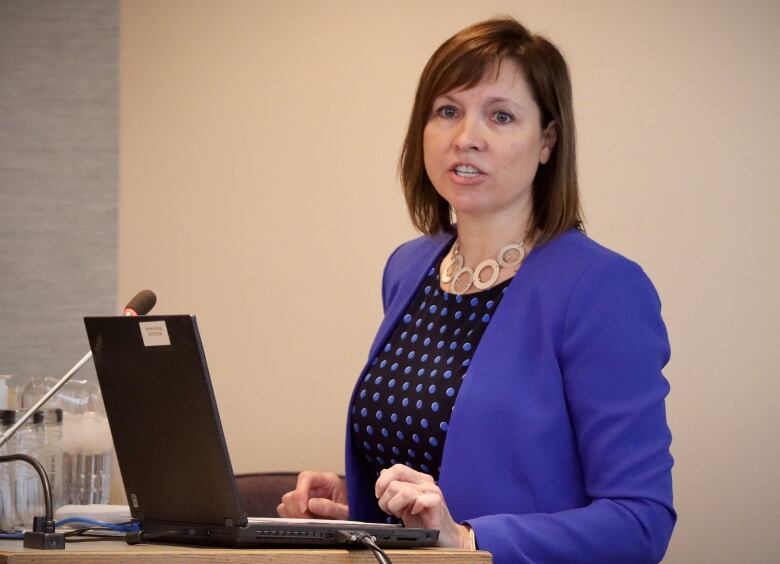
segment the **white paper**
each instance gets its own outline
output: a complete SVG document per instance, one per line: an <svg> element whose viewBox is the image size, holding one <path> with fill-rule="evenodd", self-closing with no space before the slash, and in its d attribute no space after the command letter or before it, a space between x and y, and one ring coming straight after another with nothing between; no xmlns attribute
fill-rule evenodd
<svg viewBox="0 0 780 564"><path fill-rule="evenodd" d="M156 321L139 322L139 326L145 347L160 346L170 346L170 340L166 324L164 320Z"/></svg>

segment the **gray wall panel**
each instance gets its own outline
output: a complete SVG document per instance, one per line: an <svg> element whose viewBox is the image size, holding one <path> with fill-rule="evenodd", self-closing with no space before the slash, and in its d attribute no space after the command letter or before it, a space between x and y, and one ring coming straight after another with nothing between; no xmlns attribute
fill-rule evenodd
<svg viewBox="0 0 780 564"><path fill-rule="evenodd" d="M118 2L103 0L57 1L0 0L0 372L24 376L38 375L59 377L89 349L80 317L89 314L112 314L116 309L117 261L118 109ZM90 364L81 375L95 375Z"/></svg>

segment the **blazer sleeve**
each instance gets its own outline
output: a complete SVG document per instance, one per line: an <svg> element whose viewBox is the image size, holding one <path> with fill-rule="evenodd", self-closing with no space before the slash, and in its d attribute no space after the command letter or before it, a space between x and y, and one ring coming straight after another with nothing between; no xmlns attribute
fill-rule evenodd
<svg viewBox="0 0 780 564"><path fill-rule="evenodd" d="M558 357L570 417L579 450L585 490L590 502L582 507L550 514L490 515L467 520L475 532L479 547L493 553L495 563L522 562L645 563L661 561L677 518L672 503L671 469L673 462L669 449L672 438L666 422L664 400L670 388L661 371L670 355L666 330L660 314L660 302L653 286L639 266L615 254L598 260L585 270L569 296Z"/></svg>

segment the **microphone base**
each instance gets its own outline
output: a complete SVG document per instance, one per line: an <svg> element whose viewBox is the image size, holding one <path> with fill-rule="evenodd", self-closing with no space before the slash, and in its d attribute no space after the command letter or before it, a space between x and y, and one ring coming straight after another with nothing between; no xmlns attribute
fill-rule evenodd
<svg viewBox="0 0 780 564"><path fill-rule="evenodd" d="M48 550L65 550L65 538L64 533L51 533L31 531L26 531L23 535L23 547L26 548Z"/></svg>

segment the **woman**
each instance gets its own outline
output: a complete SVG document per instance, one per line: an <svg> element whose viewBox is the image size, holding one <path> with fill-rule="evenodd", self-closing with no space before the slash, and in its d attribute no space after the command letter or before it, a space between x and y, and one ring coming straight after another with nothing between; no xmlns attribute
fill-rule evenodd
<svg viewBox="0 0 780 564"><path fill-rule="evenodd" d="M496 562L658 562L665 552L676 518L672 505L670 440L663 403L669 387L661 372L670 352L656 292L640 267L588 239L582 230L575 162L575 139L570 84L565 61L551 42L531 34L514 19L496 19L476 24L454 35L435 52L422 74L400 163L401 176L412 221L426 235L400 246L388 260L383 280L384 318L351 401L346 444L346 484L334 474L303 472L295 491L285 494L278 510L282 516L344 518L379 522L391 514L406 524L440 529L439 545L490 550Z"/></svg>

